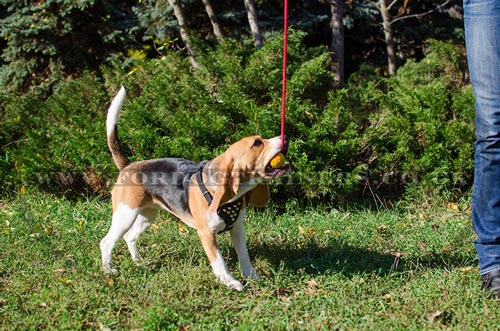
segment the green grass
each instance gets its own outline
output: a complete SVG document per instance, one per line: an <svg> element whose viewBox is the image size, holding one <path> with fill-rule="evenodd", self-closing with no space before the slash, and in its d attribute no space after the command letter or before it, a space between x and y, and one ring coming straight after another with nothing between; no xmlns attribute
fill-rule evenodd
<svg viewBox="0 0 500 331"><path fill-rule="evenodd" d="M232 291L217 283L194 231L183 226L165 213L141 238L139 248L145 260L142 266L133 265L123 240L115 249L114 258L121 271L117 276L107 277L101 273L98 243L109 227L110 209L107 200L72 201L37 193L26 193L0 206L0 329L9 330L63 329L140 330L395 330L470 330L498 328L498 304L480 292L469 212L462 208L439 206L401 207L379 211L324 208L302 210L290 208L282 214L272 207L264 211L250 211L246 220L249 252L262 281L249 281L243 293ZM219 244L231 270L240 280L235 254L227 234L220 236Z"/></svg>

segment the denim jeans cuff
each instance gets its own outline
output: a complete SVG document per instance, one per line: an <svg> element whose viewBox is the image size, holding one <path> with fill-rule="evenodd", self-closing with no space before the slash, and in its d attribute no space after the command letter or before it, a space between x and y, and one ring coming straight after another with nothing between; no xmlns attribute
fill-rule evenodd
<svg viewBox="0 0 500 331"><path fill-rule="evenodd" d="M491 266L486 269L482 270L480 270L480 275L482 276L492 271L496 270L500 270L500 265L493 265L495 266Z"/></svg>

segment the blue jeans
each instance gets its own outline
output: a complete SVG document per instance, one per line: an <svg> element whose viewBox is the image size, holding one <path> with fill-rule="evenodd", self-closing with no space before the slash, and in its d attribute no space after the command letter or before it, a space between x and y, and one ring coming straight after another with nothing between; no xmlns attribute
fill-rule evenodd
<svg viewBox="0 0 500 331"><path fill-rule="evenodd" d="M493 270L500 269L500 0L463 0L466 45L469 70L476 101L475 107L476 111L475 125L476 133L475 152L474 159L475 165L472 198L472 221L474 230L478 237L475 241L475 246L478 256L481 275Z"/></svg>

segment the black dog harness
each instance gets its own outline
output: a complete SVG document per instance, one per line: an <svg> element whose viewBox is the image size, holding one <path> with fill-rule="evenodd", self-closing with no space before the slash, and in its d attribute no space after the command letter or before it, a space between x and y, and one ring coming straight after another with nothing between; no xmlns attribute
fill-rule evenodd
<svg viewBox="0 0 500 331"><path fill-rule="evenodd" d="M225 228L219 232L219 234L226 231L231 230L234 226L242 206L243 202L243 197L240 198L232 202L227 203L218 207L217 211L217 215L222 218L225 224ZM209 191L207 189L203 182L202 175L203 169L204 163L196 174L196 178L199 186L202 193L209 205L211 205L213 198Z"/></svg>

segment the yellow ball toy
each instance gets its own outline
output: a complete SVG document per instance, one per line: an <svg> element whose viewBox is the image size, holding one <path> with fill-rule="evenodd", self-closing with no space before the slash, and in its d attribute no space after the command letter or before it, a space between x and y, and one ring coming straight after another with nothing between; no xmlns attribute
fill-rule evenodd
<svg viewBox="0 0 500 331"><path fill-rule="evenodd" d="M283 165L285 161L285 157L282 153L278 153L270 162L270 166L273 168L281 168Z"/></svg>

